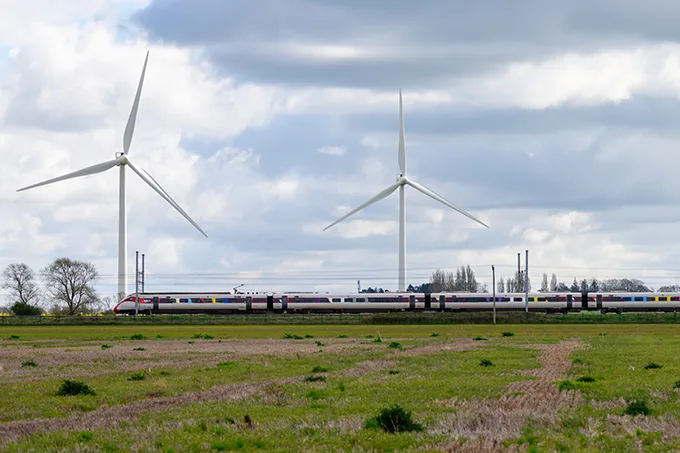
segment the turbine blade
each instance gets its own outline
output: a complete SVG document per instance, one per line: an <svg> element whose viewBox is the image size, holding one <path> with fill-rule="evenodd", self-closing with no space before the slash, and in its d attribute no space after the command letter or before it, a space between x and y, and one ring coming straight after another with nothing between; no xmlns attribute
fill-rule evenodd
<svg viewBox="0 0 680 453"><path fill-rule="evenodd" d="M407 180L407 184L408 184L415 189L454 210L473 220L489 229L489 226L480 220L464 210L454 205L430 189L426 187L414 182L410 180Z"/></svg>
<svg viewBox="0 0 680 453"><path fill-rule="evenodd" d="M19 192L33 188L57 182L79 177L91 175L103 172L119 164L121 159L115 159L113 160L97 164L51 179L16 190Z"/></svg>
<svg viewBox="0 0 680 453"><path fill-rule="evenodd" d="M399 147L399 162L400 170L402 175L406 175L406 161L405 142L404 121L403 116L403 112L402 93L400 88L399 95L399 112L400 124Z"/></svg>
<svg viewBox="0 0 680 453"><path fill-rule="evenodd" d="M398 182L391 185L383 190L363 204L349 212L322 230L325 231L335 225L366 207L379 201L385 198L395 191L402 183Z"/></svg>
<svg viewBox="0 0 680 453"><path fill-rule="evenodd" d="M134 131L136 120L143 84L149 55L149 51L147 51L145 60L132 108L124 133L124 154L128 154Z"/></svg>
<svg viewBox="0 0 680 453"><path fill-rule="evenodd" d="M143 180L184 217L200 232L207 238L207 234L198 225L169 195L153 178L144 174L128 160L127 165ZM149 174L145 171L147 175Z"/></svg>

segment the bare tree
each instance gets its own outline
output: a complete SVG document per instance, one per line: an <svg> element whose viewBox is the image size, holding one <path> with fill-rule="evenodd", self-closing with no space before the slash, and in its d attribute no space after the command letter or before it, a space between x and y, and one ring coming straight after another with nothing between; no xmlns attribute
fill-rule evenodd
<svg viewBox="0 0 680 453"><path fill-rule="evenodd" d="M99 298L93 286L99 278L98 272L94 265L90 263L63 258L59 258L42 270L41 272L45 280L46 287L55 301L59 303L65 304L69 315L84 311L90 306L97 305Z"/></svg>
<svg viewBox="0 0 680 453"><path fill-rule="evenodd" d="M548 282L548 278L546 273L543 273L542 279L540 292L548 292L549 288Z"/></svg>
<svg viewBox="0 0 680 453"><path fill-rule="evenodd" d="M28 305L36 307L39 301L40 295L40 290L35 280L35 275L32 269L27 265L23 263L15 263L7 266L3 272L3 277L4 281L1 287L9 291L8 297L12 305L18 303L22 305Z"/></svg>
<svg viewBox="0 0 680 453"><path fill-rule="evenodd" d="M505 283L503 277L500 277L500 278L497 284L497 292L502 293L506 292L505 291Z"/></svg>
<svg viewBox="0 0 680 453"><path fill-rule="evenodd" d="M558 282L557 277L555 273L553 273L551 277L550 286L550 291L553 292L557 291L558 287Z"/></svg>
<svg viewBox="0 0 680 453"><path fill-rule="evenodd" d="M432 292L441 292L448 291L447 284L447 273L440 269L436 269L432 274L430 279L431 287Z"/></svg>

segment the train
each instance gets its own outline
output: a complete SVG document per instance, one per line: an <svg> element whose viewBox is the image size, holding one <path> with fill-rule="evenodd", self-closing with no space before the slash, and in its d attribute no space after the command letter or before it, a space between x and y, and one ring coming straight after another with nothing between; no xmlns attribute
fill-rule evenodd
<svg viewBox="0 0 680 453"><path fill-rule="evenodd" d="M264 313L360 313L420 311L459 312L488 311L494 308L494 295L490 293L356 293L352 294L302 293L249 293L207 292L149 293L128 294L113 309L114 313L121 315L140 314L237 314ZM499 293L495 295L495 308L499 311L516 311L525 310L525 305L531 312L562 313L599 310L602 314L629 312L652 311L675 312L680 306L680 293L610 293L598 292L564 293L533 292L528 294L528 302L526 293Z"/></svg>

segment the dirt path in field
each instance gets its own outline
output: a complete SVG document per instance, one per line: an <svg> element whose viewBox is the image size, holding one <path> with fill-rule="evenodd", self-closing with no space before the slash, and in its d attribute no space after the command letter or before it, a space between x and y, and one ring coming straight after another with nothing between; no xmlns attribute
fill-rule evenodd
<svg viewBox="0 0 680 453"><path fill-rule="evenodd" d="M580 340L571 340L562 343L546 345L522 345L522 347L539 349L542 353L539 357L541 367L521 373L537 378L533 380L514 382L509 385L505 395L496 400L478 401L460 401L455 399L442 401L441 404L459 409L456 413L441 424L435 431L448 433L457 438L467 438L469 441L457 441L440 447L442 451L491 453L505 451L520 451L506 448L501 444L504 440L518 437L527 419L531 418L540 424L550 424L558 421L558 410L574 408L584 402L580 393L572 390L559 392L555 381L565 378L567 372L572 365L569 355L574 351L586 347Z"/></svg>
<svg viewBox="0 0 680 453"><path fill-rule="evenodd" d="M121 422L131 420L147 413L166 410L185 404L204 402L231 401L252 397L261 397L266 404L283 404L288 397L280 386L286 384L304 382L304 376L291 377L254 383L242 383L217 386L207 390L196 392L190 392L174 397L154 397L127 404L105 407L90 412L73 414L67 417L59 418L14 421L0 424L0 448L5 445L22 437L37 433L58 430L93 430L105 428L113 428ZM376 359L359 362L356 367L345 369L328 375L349 376L355 377L373 371L385 370L395 365L396 361Z"/></svg>

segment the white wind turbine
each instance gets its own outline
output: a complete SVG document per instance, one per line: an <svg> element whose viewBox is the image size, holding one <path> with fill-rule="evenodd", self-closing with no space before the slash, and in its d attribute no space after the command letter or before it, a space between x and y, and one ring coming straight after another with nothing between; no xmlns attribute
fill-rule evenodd
<svg viewBox="0 0 680 453"><path fill-rule="evenodd" d="M119 165L119 217L118 252L118 294L127 295L127 235L125 173L125 167L128 166L145 182L173 207L207 238L206 234L172 198L146 170L137 167L128 159L128 153L132 139L149 53L147 51L139 83L130 115L124 132L123 143L123 152L116 153L116 159L93 165L89 167L17 190L18 192L45 185L74 178L100 173Z"/></svg>
<svg viewBox="0 0 680 453"><path fill-rule="evenodd" d="M403 113L402 93L400 89L399 96L400 132L399 139L399 152L398 156L400 169L401 173L397 176L397 181L380 192L363 204L349 212L325 228L324 231L328 229L363 209L387 197L399 187L399 264L398 291L403 292L406 290L406 263L405 250L406 246L405 227L405 203L404 196L405 186L408 185L422 193L484 226L490 228L485 223L458 207L449 202L430 189L411 180L406 175L406 163L405 140Z"/></svg>

